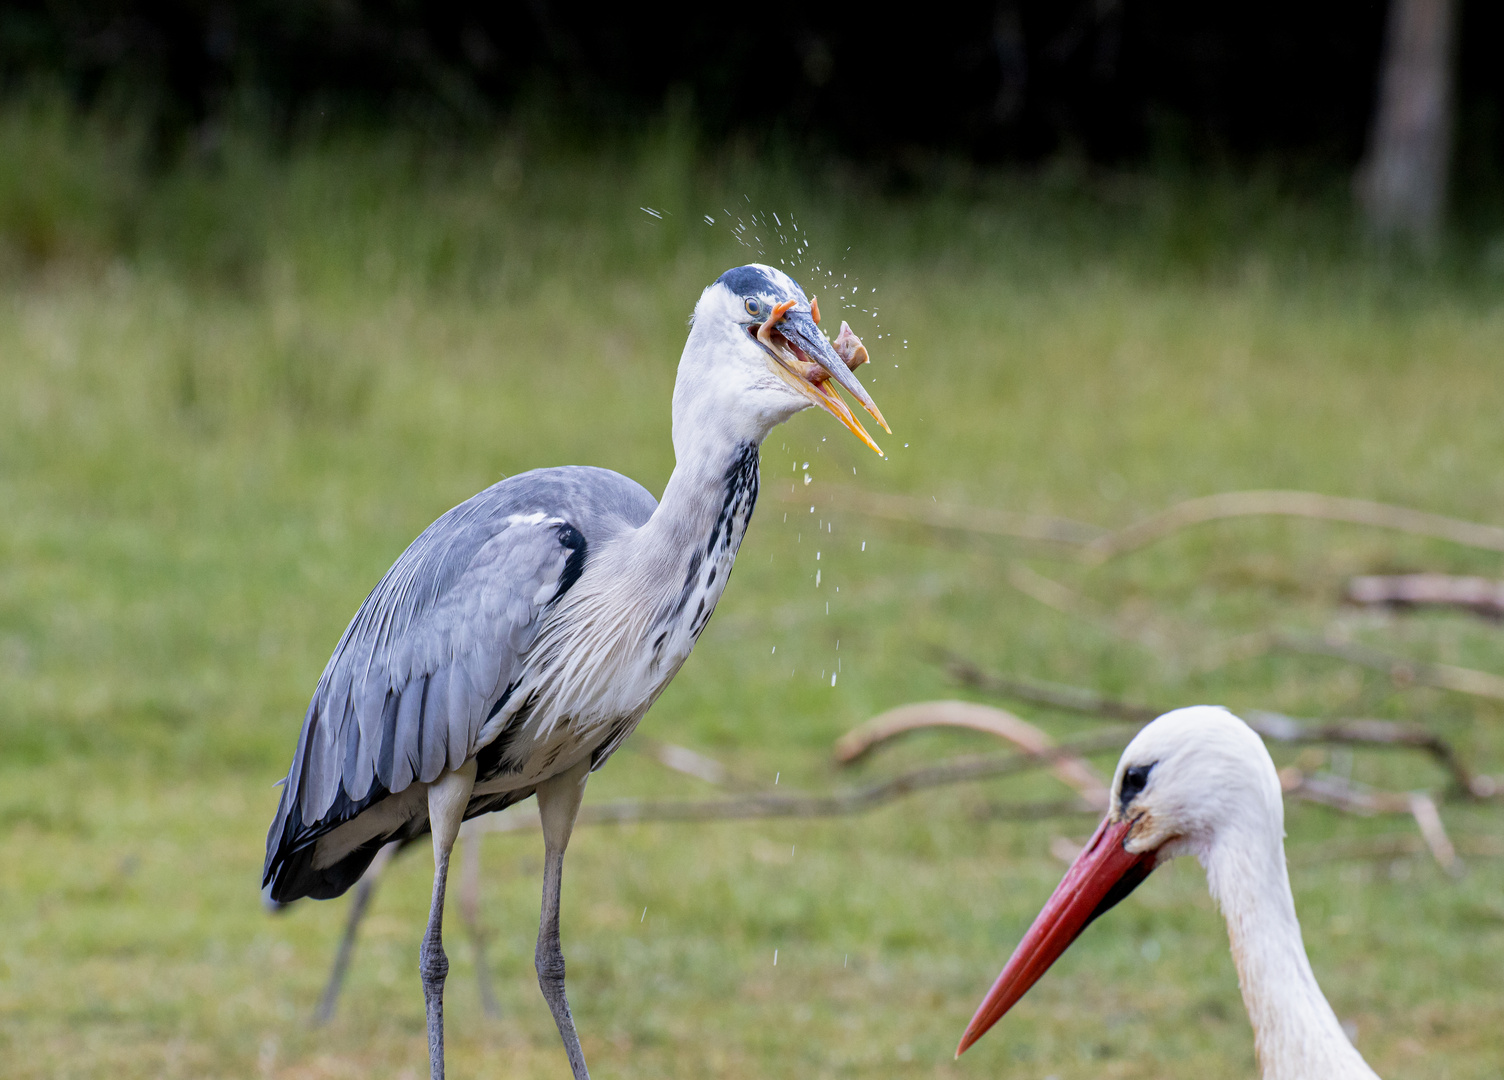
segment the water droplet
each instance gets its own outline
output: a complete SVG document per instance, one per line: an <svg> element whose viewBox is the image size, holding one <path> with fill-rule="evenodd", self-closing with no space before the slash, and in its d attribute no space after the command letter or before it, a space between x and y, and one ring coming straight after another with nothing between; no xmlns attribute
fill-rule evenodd
<svg viewBox="0 0 1504 1080"><path fill-rule="evenodd" d="M861 550L865 552L865 541L862 541L861 546Z"/></svg>
<svg viewBox="0 0 1504 1080"><path fill-rule="evenodd" d="M644 907L642 915L640 919L640 923L645 922L645 918L647 907Z"/></svg>
<svg viewBox="0 0 1504 1080"><path fill-rule="evenodd" d="M644 206L639 208L644 212L653 217L660 220L663 218L663 214L656 210Z"/></svg>
<svg viewBox="0 0 1504 1080"><path fill-rule="evenodd" d="M831 686L835 687L837 679L836 673L832 673L831 678Z"/></svg>
<svg viewBox="0 0 1504 1080"><path fill-rule="evenodd" d="M704 219L707 224L713 226L715 222L714 218L709 215L704 215Z"/></svg>
<svg viewBox="0 0 1504 1080"><path fill-rule="evenodd" d="M779 777L781 776L781 772L775 772L775 786L777 786L779 782Z"/></svg>
<svg viewBox="0 0 1504 1080"><path fill-rule="evenodd" d="M778 949L775 948L774 956L773 961L774 966L778 965L777 964L778 953Z"/></svg>
<svg viewBox="0 0 1504 1080"><path fill-rule="evenodd" d="M816 577L815 582L817 589L820 585L821 571L817 569Z"/></svg>

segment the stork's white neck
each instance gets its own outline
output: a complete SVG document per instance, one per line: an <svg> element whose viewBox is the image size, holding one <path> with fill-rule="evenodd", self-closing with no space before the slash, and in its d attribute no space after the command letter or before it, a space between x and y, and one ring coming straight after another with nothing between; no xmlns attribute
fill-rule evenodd
<svg viewBox="0 0 1504 1080"><path fill-rule="evenodd" d="M1290 886L1282 843L1282 824L1246 819L1233 836L1224 832L1200 858L1207 871L1210 890L1225 916L1243 999L1252 1024L1263 1080L1379 1080L1351 1044L1316 981L1306 954Z"/></svg>

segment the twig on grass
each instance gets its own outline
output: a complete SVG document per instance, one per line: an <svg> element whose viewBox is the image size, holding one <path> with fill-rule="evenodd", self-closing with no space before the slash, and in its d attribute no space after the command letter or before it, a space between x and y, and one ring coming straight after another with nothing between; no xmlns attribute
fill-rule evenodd
<svg viewBox="0 0 1504 1080"><path fill-rule="evenodd" d="M1504 552L1504 528L1461 520L1404 507L1358 499L1287 490L1260 490L1221 493L1181 502L1160 513L1087 543L1084 555L1086 562L1094 565L1141 547L1188 527L1217 520L1249 516L1289 516L1385 528L1487 550Z"/></svg>
<svg viewBox="0 0 1504 1080"><path fill-rule="evenodd" d="M1307 865L1349 860L1393 859L1423 854L1427 849L1424 839L1413 833L1406 832L1351 840L1342 840L1290 848L1289 861L1294 865ZM1463 837L1458 840L1457 846L1460 853L1470 859L1504 857L1504 842L1488 837Z"/></svg>
<svg viewBox="0 0 1504 1080"><path fill-rule="evenodd" d="M1504 702L1504 676L1459 666L1416 660L1334 637L1275 630L1238 636L1205 646L1194 669L1204 672L1274 651L1329 657L1387 674L1398 688L1417 684ZM1061 612L1092 621L1109 632L1160 653L1167 638L1208 637L1208 630L1160 615L1136 613L1129 617L1114 615L1076 591L1017 562L1008 568L1008 582L1030 597Z"/></svg>
<svg viewBox="0 0 1504 1080"><path fill-rule="evenodd" d="M1347 601L1357 605L1398 607L1429 606L1460 607L1495 619L1504 618L1504 581L1476 576L1458 576L1435 573L1418 573L1399 575L1363 575L1350 578L1345 593Z"/></svg>
<svg viewBox="0 0 1504 1080"><path fill-rule="evenodd" d="M1041 730L1005 710L965 701L931 701L901 706L874 717L837 740L834 751L835 760L844 767L855 764L886 743L910 733L939 728L957 728L985 733L1005 740L1028 752L1042 752L1053 748L1053 741ZM1098 775L1082 757L1068 757L1055 762L1051 768L1057 778L1077 792L1082 802L1100 813L1108 808L1108 790Z"/></svg>
<svg viewBox="0 0 1504 1080"><path fill-rule="evenodd" d="M1338 744L1410 748L1428 753L1446 771L1460 792L1480 800L1497 797L1500 785L1490 777L1472 775L1449 742L1420 725L1369 719L1348 719L1326 722L1301 720L1266 710L1249 710L1239 715L1264 738L1292 744ZM962 657L941 653L948 674L963 685L1016 700L1100 718L1143 724L1164 713L1166 708L1119 701L1090 690L986 672Z"/></svg>
<svg viewBox="0 0 1504 1080"><path fill-rule="evenodd" d="M821 795L766 792L705 800L624 800L582 806L576 825L626 824L651 821L697 821L835 817L864 812L919 791L960 783L1010 776L1093 754L1122 749L1127 733L1114 730L1038 750L1013 754L964 756L929 765L915 767L882 780ZM479 832L508 832L538 828L536 812L532 807L487 815L466 824Z"/></svg>
<svg viewBox="0 0 1504 1080"><path fill-rule="evenodd" d="M1270 649L1329 657L1387 674L1398 688L1418 684L1504 702L1504 676L1446 664L1415 660L1357 643L1312 635L1277 632L1270 635Z"/></svg>
<svg viewBox="0 0 1504 1080"><path fill-rule="evenodd" d="M1379 502L1303 491L1269 490L1225 492L1187 500L1117 531L1109 531L1073 519L946 503L909 496L876 493L843 486L821 490L827 504L871 517L928 527L1042 542L1077 551L1081 559L1092 566L1145 546L1185 528L1214 521L1253 516L1286 516L1382 528L1504 553L1504 528ZM809 501L798 488L781 496L789 502Z"/></svg>
<svg viewBox="0 0 1504 1080"><path fill-rule="evenodd" d="M951 677L961 684L986 692L1036 704L1090 716L1141 724L1150 722L1164 711L1147 706L1133 704L1109 698L1092 690L1014 676L1007 676L985 671L968 660L942 649L938 654Z"/></svg>

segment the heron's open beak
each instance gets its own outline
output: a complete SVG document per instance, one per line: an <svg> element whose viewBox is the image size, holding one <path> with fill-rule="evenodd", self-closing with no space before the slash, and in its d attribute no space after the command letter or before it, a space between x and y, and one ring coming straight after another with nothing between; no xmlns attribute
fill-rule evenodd
<svg viewBox="0 0 1504 1080"><path fill-rule="evenodd" d="M838 384L850 392L887 432L892 433L878 407L818 327L811 311L795 311L796 302L791 300L777 305L770 317L756 328L756 337L771 357L770 367L788 384L812 402L832 415L877 453L884 453L868 434L832 384Z"/></svg>
<svg viewBox="0 0 1504 1080"><path fill-rule="evenodd" d="M1133 853L1123 847L1133 823L1129 820L1113 822L1110 817L1101 824L1023 938L965 1030L956 1052L957 1057L974 1043L1021 998L1093 920L1121 901L1149 875L1156 863L1157 851Z"/></svg>

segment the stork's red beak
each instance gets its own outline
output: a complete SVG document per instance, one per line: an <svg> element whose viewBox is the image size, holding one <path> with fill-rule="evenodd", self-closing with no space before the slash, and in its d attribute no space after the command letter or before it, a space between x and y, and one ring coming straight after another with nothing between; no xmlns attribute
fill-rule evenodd
<svg viewBox="0 0 1504 1080"><path fill-rule="evenodd" d="M1066 950L1090 922L1122 900L1148 876L1156 864L1157 852L1132 853L1123 848L1133 822L1104 820L1029 929L965 1030L956 1052L957 1058L998 1021Z"/></svg>

